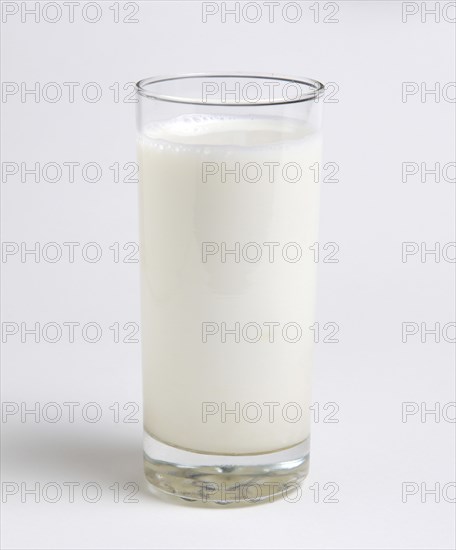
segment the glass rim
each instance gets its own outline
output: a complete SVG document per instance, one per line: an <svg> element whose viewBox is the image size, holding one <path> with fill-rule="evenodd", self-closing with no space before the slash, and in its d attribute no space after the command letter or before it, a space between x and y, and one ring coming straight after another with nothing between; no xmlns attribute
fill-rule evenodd
<svg viewBox="0 0 456 550"><path fill-rule="evenodd" d="M184 104L220 106L226 107L241 106L257 106L280 105L304 102L310 100L314 100L323 94L325 87L321 82L307 77L294 77L281 75L277 75L273 73L255 73L234 72L230 73L191 73L163 76L154 76L145 78L138 81L135 85L136 91L140 96L161 101ZM253 102L245 101L239 102L211 101L195 100L195 98L183 97L153 91L149 88L156 84L180 80L207 78L238 78L244 79L249 78L259 80L274 80L286 83L293 83L302 85L308 87L309 91L300 95L299 97L292 99L283 98L278 100Z"/></svg>

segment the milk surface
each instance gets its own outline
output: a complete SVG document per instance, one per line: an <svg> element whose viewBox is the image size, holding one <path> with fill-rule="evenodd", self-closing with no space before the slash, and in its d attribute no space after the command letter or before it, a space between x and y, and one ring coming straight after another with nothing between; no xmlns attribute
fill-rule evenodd
<svg viewBox="0 0 456 550"><path fill-rule="evenodd" d="M309 167L320 161L321 134L292 119L252 117L213 117L196 115L181 117L149 126L139 137L142 310L142 338L145 430L154 437L170 445L202 453L231 454L254 454L274 451L298 444L309 436L310 374L312 357L315 289L315 264L309 247L317 241L318 186Z"/></svg>

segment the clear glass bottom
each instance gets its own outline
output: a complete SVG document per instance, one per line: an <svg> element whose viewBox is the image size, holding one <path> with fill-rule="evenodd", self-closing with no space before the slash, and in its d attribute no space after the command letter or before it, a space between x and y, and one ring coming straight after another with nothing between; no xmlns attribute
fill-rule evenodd
<svg viewBox="0 0 456 550"><path fill-rule="evenodd" d="M287 497L300 489L300 485L307 475L309 466L309 438L295 446L275 452L250 455L218 455L198 453L173 447L151 437L148 433L144 433L144 459L145 475L151 489L157 489L161 492L189 501L211 504L247 505L276 500Z"/></svg>

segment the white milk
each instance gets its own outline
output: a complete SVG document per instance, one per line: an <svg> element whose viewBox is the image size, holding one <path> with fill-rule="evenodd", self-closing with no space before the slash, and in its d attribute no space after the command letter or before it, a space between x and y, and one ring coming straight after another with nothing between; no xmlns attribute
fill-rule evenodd
<svg viewBox="0 0 456 550"><path fill-rule="evenodd" d="M314 322L315 264L309 247L317 241L318 186L309 167L320 161L321 142L319 134L290 119L242 117L211 117L194 115L183 117L148 127L139 140L141 236L142 332L145 430L154 437L170 445L198 452L226 454L250 454L274 451L298 444L309 436L310 370L312 361L313 333L309 328Z"/></svg>

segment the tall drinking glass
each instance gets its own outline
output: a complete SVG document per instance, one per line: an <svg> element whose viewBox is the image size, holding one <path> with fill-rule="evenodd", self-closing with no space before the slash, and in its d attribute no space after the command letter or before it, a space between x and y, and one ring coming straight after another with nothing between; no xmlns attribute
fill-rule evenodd
<svg viewBox="0 0 456 550"><path fill-rule="evenodd" d="M308 472L309 454L311 373L316 273L312 247L317 240L319 185L313 181L321 156L321 96L324 86L313 79L239 74L197 74L180 76L148 78L138 82L138 134L142 333L144 408L144 450L146 479L154 488L187 500L223 504L241 504L272 500L297 488Z"/></svg>

